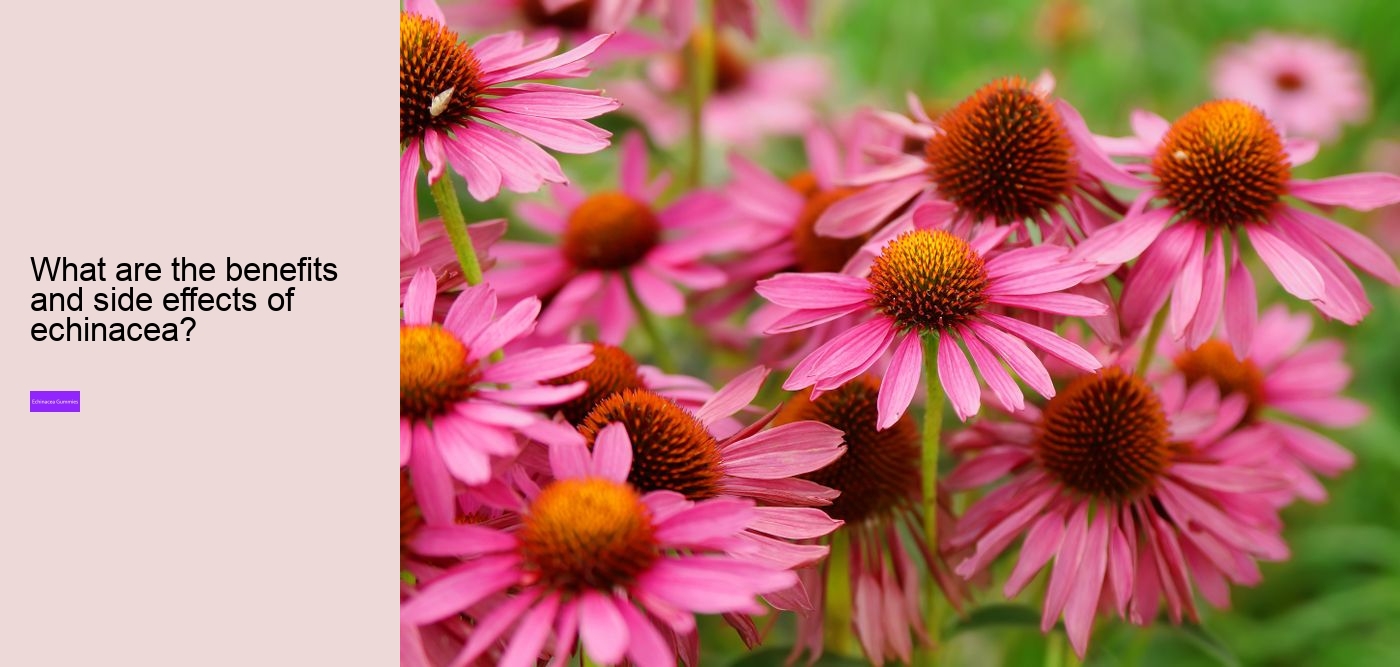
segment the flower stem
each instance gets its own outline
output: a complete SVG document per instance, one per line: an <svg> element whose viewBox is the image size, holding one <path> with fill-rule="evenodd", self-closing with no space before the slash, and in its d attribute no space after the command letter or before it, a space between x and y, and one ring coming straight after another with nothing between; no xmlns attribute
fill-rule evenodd
<svg viewBox="0 0 1400 667"><path fill-rule="evenodd" d="M651 343L653 355L659 367L666 373L675 373L677 369L673 358L654 316L641 301L629 276L623 274L621 278L624 282L629 301L637 315L638 320L649 339Z"/></svg>
<svg viewBox="0 0 1400 667"><path fill-rule="evenodd" d="M485 279L475 249L471 240L455 189L449 174L444 173L437 182L429 184L431 193L468 285L478 285ZM425 170L428 163L424 160Z"/></svg>
<svg viewBox="0 0 1400 667"><path fill-rule="evenodd" d="M1043 663L1044 667L1064 667L1065 647L1064 637L1057 629L1052 629L1050 633L1046 636L1045 654Z"/></svg>
<svg viewBox="0 0 1400 667"><path fill-rule="evenodd" d="M1164 305L1158 312L1153 321L1141 349L1136 374L1144 377L1150 365L1155 353L1155 349L1165 324L1168 308Z"/></svg>
<svg viewBox="0 0 1400 667"><path fill-rule="evenodd" d="M703 113L706 100L713 88L715 73L715 61L716 35L713 17L712 2L703 1L699 3L696 32L689 40L686 51L689 92L688 106L689 118L689 140L690 160L688 172L688 184L692 187L698 187L703 180L704 163Z"/></svg>
<svg viewBox="0 0 1400 667"><path fill-rule="evenodd" d="M937 529L937 486L941 428L945 401L944 392L938 375L937 362L938 337L936 333L929 333L922 337L924 352L924 373L927 393L923 424L922 469L922 507L925 537L931 553L937 553L939 543ZM938 646L941 636L941 596L935 576L924 576L926 604L925 628L932 644L925 654L925 665L938 665Z"/></svg>

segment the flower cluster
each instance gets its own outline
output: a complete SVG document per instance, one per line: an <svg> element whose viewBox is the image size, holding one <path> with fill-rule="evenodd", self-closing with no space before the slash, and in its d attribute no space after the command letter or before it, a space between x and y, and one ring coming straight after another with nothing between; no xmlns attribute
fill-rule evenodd
<svg viewBox="0 0 1400 667"><path fill-rule="evenodd" d="M1096 135L1048 74L992 80L935 116L913 98L907 113L868 108L819 112L810 102L826 88L824 63L801 55L757 61L740 46L759 26L752 1L714 0L709 14L682 0L496 0L450 4L407 0L401 12L401 663L405 665L565 664L575 655L599 664L698 664L697 616L719 615L750 648L765 640L778 614L796 615L793 659L858 649L874 664L936 654L944 619L972 610L989 586L1037 601L1047 634L1060 623L1081 658L1097 620L1113 617L1137 624L1199 620L1201 605L1228 605L1231 585L1260 582L1259 562L1288 558L1279 510L1296 500L1324 501L1321 481L1350 467L1352 455L1315 429L1357 425L1367 408L1341 395L1351 375L1338 340L1310 340L1312 313L1280 304L1261 311L1259 283L1274 283L1327 318L1357 325L1371 309L1356 268L1390 285L1400 284L1396 263L1365 236L1329 217L1335 207L1367 210L1400 202L1400 177L1376 172L1307 180L1293 174L1319 151L1315 140L1290 138L1278 116L1249 94L1205 102L1172 120L1135 110L1128 138ZM780 174L735 151L710 185L702 163L707 142L741 149L782 133L802 137L806 168ZM642 123L615 143L616 176L598 172L576 186L550 151L583 155L615 144L591 119L619 108ZM688 136L688 180L652 170L652 151ZM510 218L468 223L453 173L476 201L498 200ZM647 72L597 90L551 84L639 66ZM797 33L809 32L806 2L776 3ZM425 178L438 218L420 219L420 182ZM1244 65L1225 63L1219 81L1229 87Z"/></svg>

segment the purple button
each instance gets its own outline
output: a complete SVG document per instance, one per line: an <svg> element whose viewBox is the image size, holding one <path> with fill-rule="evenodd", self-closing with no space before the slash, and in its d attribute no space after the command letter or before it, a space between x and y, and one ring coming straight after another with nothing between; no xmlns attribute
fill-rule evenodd
<svg viewBox="0 0 1400 667"><path fill-rule="evenodd" d="M80 412L80 391L30 391L30 412Z"/></svg>

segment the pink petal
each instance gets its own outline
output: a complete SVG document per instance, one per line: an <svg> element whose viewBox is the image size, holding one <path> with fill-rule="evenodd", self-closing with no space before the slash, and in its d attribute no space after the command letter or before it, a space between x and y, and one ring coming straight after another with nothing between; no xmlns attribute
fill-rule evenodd
<svg viewBox="0 0 1400 667"><path fill-rule="evenodd" d="M488 85L504 81L519 80L546 73L550 70L577 62L590 55L611 37L611 33L596 36L575 48L553 57L504 71L495 71L489 72L489 76L483 78L482 84Z"/></svg>
<svg viewBox="0 0 1400 667"><path fill-rule="evenodd" d="M1391 285L1400 285L1400 270L1393 259L1373 241L1355 230L1332 220L1297 209L1287 209L1283 214L1316 236L1340 255L1367 272Z"/></svg>
<svg viewBox="0 0 1400 667"><path fill-rule="evenodd" d="M496 311L497 299L495 292L488 284L464 288L453 302L443 321L443 327L455 335L465 344L475 339L490 322Z"/></svg>
<svg viewBox="0 0 1400 667"><path fill-rule="evenodd" d="M948 398L959 418L964 421L977 413L980 405L980 392L976 378L963 351L952 334L947 332L939 336L937 357L938 375Z"/></svg>
<svg viewBox="0 0 1400 667"><path fill-rule="evenodd" d="M1172 208L1159 208L1120 221L1096 232L1074 249L1073 256L1105 265L1115 265L1130 261L1141 255L1161 233L1166 225L1177 212Z"/></svg>
<svg viewBox="0 0 1400 667"><path fill-rule="evenodd" d="M476 525L442 525L422 527L415 535L412 542L413 552L428 556L474 556L512 550L519 544L513 535L494 529Z"/></svg>
<svg viewBox="0 0 1400 667"><path fill-rule="evenodd" d="M798 309L810 309L831 308L864 303L870 298L869 285L865 279L837 273L785 273L757 282L755 289L761 296L778 305Z"/></svg>
<svg viewBox="0 0 1400 667"><path fill-rule="evenodd" d="M1048 330L1007 317L992 313L983 313L983 317L989 322L1064 361L1087 372L1097 371L1102 365L1098 359L1078 345L1067 340Z"/></svg>
<svg viewBox="0 0 1400 667"><path fill-rule="evenodd" d="M840 457L843 452L841 431L822 423L813 421L801 421L781 425L731 444L723 450L721 467L731 475L752 479L782 479L819 469Z"/></svg>
<svg viewBox="0 0 1400 667"><path fill-rule="evenodd" d="M1087 526L1087 503L1081 503L1068 520L1061 547L1053 566L1044 604L1041 625L1041 632L1048 632L1054 625L1055 620L1064 608L1077 583L1080 574L1086 540Z"/></svg>
<svg viewBox="0 0 1400 667"><path fill-rule="evenodd" d="M433 0L404 0L404 13L420 15L435 20L441 24L446 24L446 19L439 5Z"/></svg>
<svg viewBox="0 0 1400 667"><path fill-rule="evenodd" d="M1255 224L1246 226L1248 237L1260 258L1270 270L1285 290L1301 299L1312 301L1322 299L1325 293L1325 286L1321 276L1311 262L1295 248L1262 225Z"/></svg>
<svg viewBox="0 0 1400 667"><path fill-rule="evenodd" d="M505 128L516 132L531 140L544 146L563 153L578 154L589 154L606 148L609 144L610 133L581 120L544 118L499 112L487 116L490 121Z"/></svg>
<svg viewBox="0 0 1400 667"><path fill-rule="evenodd" d="M625 482L629 474L633 456L632 446L624 425L620 423L611 423L598 432L594 442L592 473L600 477L619 482Z"/></svg>
<svg viewBox="0 0 1400 667"><path fill-rule="evenodd" d="M503 178L498 166L488 159L479 151L480 141L476 139L477 135L498 131L475 123L470 123L458 127L456 137L445 142L444 148L448 162L467 182L469 195L478 201L486 201L499 194Z"/></svg>
<svg viewBox="0 0 1400 667"><path fill-rule="evenodd" d="M906 203L929 186L928 179L920 175L908 178L870 186L831 205L817 220L815 230L819 235L841 238L849 238L861 235L873 229Z"/></svg>
<svg viewBox="0 0 1400 667"><path fill-rule="evenodd" d="M1225 277L1225 257L1222 236L1216 235L1208 253L1204 258L1201 296L1194 315L1186 332L1186 343L1188 348L1194 349L1209 339L1216 326L1222 305L1222 293Z"/></svg>
<svg viewBox="0 0 1400 667"><path fill-rule="evenodd" d="M1055 395L1054 387L1048 372L1044 365L1021 339L983 323L974 322L965 328L989 346L1033 389L1047 398Z"/></svg>
<svg viewBox="0 0 1400 667"><path fill-rule="evenodd" d="M487 613L473 628L466 645L450 667L464 667L473 663L485 651L494 645L502 633L509 627L521 619L522 615L539 598L539 592L535 589L525 589L520 595L508 599Z"/></svg>
<svg viewBox="0 0 1400 667"><path fill-rule="evenodd" d="M1238 360L1248 358L1254 341L1257 316L1257 297L1252 277L1237 255L1233 259L1226 285L1226 301L1224 314L1226 335Z"/></svg>
<svg viewBox="0 0 1400 667"><path fill-rule="evenodd" d="M638 667L665 667L676 664L676 656L653 624L630 604L621 603L617 606L627 624L629 640L627 648L627 657Z"/></svg>
<svg viewBox="0 0 1400 667"><path fill-rule="evenodd" d="M751 404L771 370L763 366L758 366L736 377L715 393L715 395L695 412L695 417L707 426L720 419L731 416Z"/></svg>
<svg viewBox="0 0 1400 667"><path fill-rule="evenodd" d="M923 351L920 337L917 332L910 331L896 347L878 394L877 400L878 430L883 430L895 424L904 414L912 401L921 377L923 360Z"/></svg>
<svg viewBox="0 0 1400 667"><path fill-rule="evenodd" d="M1009 412L1016 412L1024 408L1024 396L1014 380L998 360L977 337L965 327L959 331L963 341L987 385L992 389L999 402Z"/></svg>
<svg viewBox="0 0 1400 667"><path fill-rule="evenodd" d="M990 302L998 304L1049 313L1069 316L1090 317L1103 316L1108 310L1108 306L1102 302L1087 296L1065 293L1056 293L1052 294L1012 295L992 296Z"/></svg>
<svg viewBox="0 0 1400 667"><path fill-rule="evenodd" d="M455 506L453 498L452 480L442 459L433 434L426 424L419 423L414 426L414 451L409 463L410 474L414 482L415 495L426 522L430 524L452 524L455 518Z"/></svg>
<svg viewBox="0 0 1400 667"><path fill-rule="evenodd" d="M1098 607L1105 575L1109 531L1106 519L1106 508L1101 508L1090 525L1085 543L1082 564L1077 573L1077 580L1065 606L1065 625L1071 644L1080 658L1084 658L1095 612Z"/></svg>
<svg viewBox="0 0 1400 667"><path fill-rule="evenodd" d="M418 270L412 279L405 294L402 307L404 312L404 323L411 325L426 325L432 323L432 313L436 295L436 278L432 271L425 267Z"/></svg>
<svg viewBox="0 0 1400 667"><path fill-rule="evenodd" d="M556 479L566 479L587 477L592 474L593 464L585 441L578 440L570 442L563 442L549 447L549 455L552 472ZM604 432L610 431L615 435L619 429L625 438L625 428L620 424L613 424L604 428ZM598 438L600 441L603 435L600 431Z"/></svg>
<svg viewBox="0 0 1400 667"><path fill-rule="evenodd" d="M754 513L753 502L745 499L720 497L696 503L669 516L663 521L658 521L654 535L659 542L672 547L691 546L703 546L713 540L731 537L742 531L753 521Z"/></svg>
<svg viewBox="0 0 1400 667"><path fill-rule="evenodd" d="M415 625L425 625L449 617L479 601L504 589L516 582L515 571L519 563L518 558L513 556L492 556L478 559L457 567L438 577L423 588L420 594L405 602L400 611L401 621Z"/></svg>
<svg viewBox="0 0 1400 667"><path fill-rule="evenodd" d="M1186 328L1195 314L1200 301L1204 270L1205 238L1205 229L1199 226L1191 226L1185 262L1175 280L1169 305L1168 324L1169 331L1174 341L1184 337Z"/></svg>
<svg viewBox="0 0 1400 667"><path fill-rule="evenodd" d="M756 507L753 511L756 518L749 523L749 529L789 539L811 539L827 535L842 525L841 521L830 518L825 512L813 508L791 507Z"/></svg>
<svg viewBox="0 0 1400 667"><path fill-rule="evenodd" d="M1386 173L1371 172L1345 175L1315 180L1292 179L1289 183L1289 193L1311 203L1325 205L1339 205L1361 211L1366 211L1400 202L1400 176Z"/></svg>
<svg viewBox="0 0 1400 667"><path fill-rule="evenodd" d="M1083 169L1105 182L1133 189L1142 189L1146 183L1128 173L1119 165L1111 161L1108 156L1099 151L1094 138L1083 118L1075 108L1063 99L1055 99L1055 107L1060 114L1065 127L1078 148L1077 155Z"/></svg>
<svg viewBox="0 0 1400 667"><path fill-rule="evenodd" d="M1040 518L1030 529L1024 541L1014 569L1004 585L1003 592L1006 598L1014 598L1060 549L1064 528L1064 517L1055 513L1048 513Z"/></svg>
<svg viewBox="0 0 1400 667"><path fill-rule="evenodd" d="M401 157L400 206L401 222L400 220L401 245L411 253L416 253L421 249L417 233L418 219L417 190L417 176L419 169L419 145L417 140L410 140Z"/></svg>
<svg viewBox="0 0 1400 667"><path fill-rule="evenodd" d="M523 617L499 662L497 667L533 667L537 664L540 653L547 638L553 627L560 600L558 593L545 596L539 604Z"/></svg>
<svg viewBox="0 0 1400 667"><path fill-rule="evenodd" d="M853 370L859 371L869 367L890 343L895 334L893 323L889 319L875 318L837 336L810 354L797 365L782 386L789 391L801 389Z"/></svg>
<svg viewBox="0 0 1400 667"><path fill-rule="evenodd" d="M627 624L613 599L595 591L589 590L582 594L580 605L580 635L588 655L598 662L604 664L615 664L623 658L627 647L629 636Z"/></svg>

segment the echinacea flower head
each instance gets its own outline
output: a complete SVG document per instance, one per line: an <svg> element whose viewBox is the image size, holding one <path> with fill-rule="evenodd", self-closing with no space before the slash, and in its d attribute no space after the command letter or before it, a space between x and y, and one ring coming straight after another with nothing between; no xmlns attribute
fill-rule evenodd
<svg viewBox="0 0 1400 667"><path fill-rule="evenodd" d="M910 662L915 636L925 640L918 600L922 577L933 576L956 606L961 604L962 590L938 548L928 543L919 504L921 443L919 431L909 416L903 416L889 428L877 429L879 379L866 374L813 400L808 390L789 398L774 420L775 425L811 419L843 431L846 453L828 465L803 477L841 492L824 510L833 518L846 522L837 532L847 538L849 572L838 572L827 563L819 569L799 571L817 612L800 618L795 652L806 651L813 662L822 654L826 592L830 576L849 576L853 604L851 620L866 655L877 666L888 657ZM940 503L938 526L953 527L953 517ZM910 557L911 540L922 563ZM837 534L822 540L830 542Z"/></svg>
<svg viewBox="0 0 1400 667"><path fill-rule="evenodd" d="M600 402L617 394L630 390L646 390L674 401L683 408L695 411L714 395L714 389L702 380L682 375L667 374L654 367L641 364L623 349L609 344L594 342L593 347L593 361L583 368L545 382L547 384L566 385L578 382L586 382L586 388L582 394L555 407L571 425L580 426Z"/></svg>
<svg viewBox="0 0 1400 667"><path fill-rule="evenodd" d="M1400 269L1375 243L1353 229L1287 202L1288 195L1319 207L1340 205L1363 211L1400 201L1400 175L1366 173L1311 180L1295 178L1291 170L1315 156L1316 142L1285 139L1261 109L1240 100L1218 100L1202 104L1172 123L1142 111L1134 115L1135 138L1106 140L1112 152L1145 159L1133 168L1152 175L1152 181L1138 184L1142 192L1122 220L1098 231L1075 249L1075 256L1113 267L1138 258L1125 282L1121 314L1126 330L1138 331L1171 299L1167 323L1171 336L1194 348L1210 336L1223 310L1226 336L1239 356L1245 356L1257 318L1257 299L1252 276L1240 257L1246 240L1286 292L1314 304L1324 315L1354 325L1370 311L1370 303L1348 262L1392 285L1400 284Z"/></svg>
<svg viewBox="0 0 1400 667"><path fill-rule="evenodd" d="M756 509L760 520L740 533L748 557L788 569L803 567L818 561L829 552L827 546L792 542L822 537L842 524L815 507L827 506L838 492L801 476L825 466L843 454L842 434L831 426L811 421L797 421L765 429L774 413L738 431L724 435L730 416L748 407L769 372L760 366L733 379L696 411L684 409L674 401L645 390L628 390L600 401L578 429L593 448L609 429L621 425L629 435L632 466L625 480L640 492L670 491L694 501L725 497L747 498L764 504ZM810 611L813 604L801 586L764 595L765 600L779 609ZM748 617L732 615L725 617L751 645L757 642L757 633Z"/></svg>
<svg viewBox="0 0 1400 667"><path fill-rule="evenodd" d="M442 178L448 164L466 180L471 197L483 201L497 195L502 187L517 192L532 192L545 183L566 181L557 161L539 146L567 153L592 153L607 146L610 134L585 121L617 107L617 102L592 91L522 81L529 79L581 78L589 73L584 59L609 37L602 34L563 54L545 59L557 47L557 38L528 43L516 32L497 34L468 45L446 26L441 9L431 0L409 0L400 16L401 245L413 253L418 250L416 185L422 157L427 159L430 183Z"/></svg>
<svg viewBox="0 0 1400 667"><path fill-rule="evenodd" d="M1345 349L1340 340L1330 339L1307 342L1313 324L1309 316L1291 314L1280 305L1266 311L1260 319L1249 355L1240 360L1227 342L1212 338L1191 351L1177 344L1164 344L1166 355L1172 362L1172 372L1180 373L1188 383L1209 382L1217 386L1222 395L1238 394L1248 400L1242 426L1256 425L1278 443L1281 456L1278 465L1291 483L1290 495L1320 503L1328 495L1313 473L1334 476L1354 465L1354 454L1308 426L1343 428L1356 426L1369 415L1366 405L1340 394L1353 375L1344 358Z"/></svg>
<svg viewBox="0 0 1400 667"><path fill-rule="evenodd" d="M1097 147L1077 111L1063 101L1052 97L1053 80L1047 75L1032 83L1015 76L990 82L933 121L915 98L910 101L912 120L886 114L886 120L923 145L919 154L897 154L885 166L860 176L854 183L872 186L827 210L817 223L817 232L842 238L867 233L908 204L931 207L930 215L941 216L944 226L964 233L975 224L1016 224L1031 222L1043 225L1045 239L1061 233L1067 216L1076 223L1073 231L1092 230L1098 221L1084 201L1085 193L1103 201L1110 199L1099 180L1117 183L1130 182Z"/></svg>
<svg viewBox="0 0 1400 667"><path fill-rule="evenodd" d="M1042 614L1042 631L1049 631L1062 615L1073 649L1083 657L1096 612L1110 609L1138 624L1151 623L1164 599L1171 620L1199 619L1193 588L1214 606L1228 605L1228 583L1253 584L1261 577L1255 560L1279 560L1287 556L1274 503L1267 496L1286 482L1270 468L1269 436L1253 429L1233 430L1246 410L1244 396L1225 397L1208 382L1188 387L1179 375L1153 385L1115 365L1073 380L1041 408L1029 405L1006 422L982 422L952 439L953 451L971 455L946 480L950 490L966 490L1006 480L974 503L959 520L953 547L975 546L975 552L956 569L965 578L981 573L1019 537L1025 536L1016 564L1003 589L1008 598L1017 595L1046 565L1051 565Z"/></svg>
<svg viewBox="0 0 1400 667"><path fill-rule="evenodd" d="M629 433L633 456L628 482L641 491L670 490L696 501L726 495L748 497L777 505L819 506L828 504L836 494L831 489L799 478L837 459L844 450L841 433L830 426L805 420L762 430L763 422L722 438L712 430L721 421L748 407L769 371L760 367L737 377L719 390L710 400L694 411L681 407L676 401L646 390L626 390L600 401L579 427L589 444L610 424L623 424Z"/></svg>
<svg viewBox="0 0 1400 667"><path fill-rule="evenodd" d="M626 659L641 667L677 664L672 637L693 635L696 614L761 613L756 596L795 585L793 573L730 553L735 536L756 520L753 502L727 497L695 502L669 491L640 492L626 481L633 457L624 426L612 426L599 433L592 452L576 441L550 451L555 480L528 498L517 525L505 529L471 524L422 528L412 548L428 556L459 557L463 561L432 581L401 607L401 621L414 627L449 618L489 598L497 602L481 613L454 665L465 665L491 654L492 663L508 667L535 665L543 656L565 661L581 638L583 649L594 662L611 665Z"/></svg>
<svg viewBox="0 0 1400 667"><path fill-rule="evenodd" d="M965 420L978 412L981 390L966 355L970 353L988 386L1008 410L1020 409L1025 400L1001 359L1043 397L1055 395L1045 365L1027 348L1027 342L1081 369L1092 372L1101 363L1082 348L1041 327L995 312L1000 305L1062 315L1099 316L1107 306L1087 297L1059 292L1080 282L1096 268L1081 262L1067 262L1067 249L1049 245L992 252L1009 231L1003 227L967 241L945 230L913 229L888 242L871 265L867 278L833 273L783 274L758 283L757 291L768 300L795 311L774 324L769 331L798 330L856 313L869 319L832 338L796 366L783 386L791 391L811 386L818 392L835 389L869 369L893 345L894 351L878 399L879 428L889 428L909 408L925 364L921 337L937 336L937 373L958 417Z"/></svg>
<svg viewBox="0 0 1400 667"><path fill-rule="evenodd" d="M1229 45L1214 62L1211 83L1216 96L1245 100L1258 106L1292 135L1308 137L1326 142L1336 139L1344 125L1363 121L1370 112L1370 93L1366 76L1356 54L1324 39L1262 32L1246 43Z"/></svg>
<svg viewBox="0 0 1400 667"><path fill-rule="evenodd" d="M585 388L581 382L557 387L539 383L582 368L592 360L589 345L542 347L496 361L490 355L532 328L540 306L537 299L525 299L497 317L496 292L486 283L463 290L441 323L434 321L435 277L426 267L416 274L404 299L400 346L401 466L408 464L424 515L430 523L450 522L455 515L452 506L453 477L468 485L484 484L492 478L491 458L508 458L519 452L518 433L551 444L576 439L570 429L555 424L530 411L535 406L552 405L579 395Z"/></svg>
<svg viewBox="0 0 1400 667"><path fill-rule="evenodd" d="M530 202L521 203L516 210L529 225L557 236L557 242L550 245L502 240L493 250L500 264L492 272L502 295L510 299L537 296L549 298L540 321L540 334L550 335L575 331L587 321L598 324L598 340L615 345L621 343L637 316L627 290L634 290L641 305L657 315L672 316L682 314L686 303L678 285L694 289L714 288L724 281L723 272L702 262L703 257L733 247L737 233L725 226L729 210L723 199L709 191L694 191L667 205L659 205L657 200L670 179L665 174L649 182L647 152L643 137L634 133L622 141L620 189L588 194L570 186L557 186L552 190L557 208Z"/></svg>

